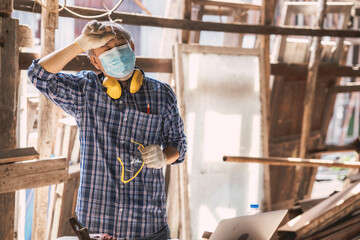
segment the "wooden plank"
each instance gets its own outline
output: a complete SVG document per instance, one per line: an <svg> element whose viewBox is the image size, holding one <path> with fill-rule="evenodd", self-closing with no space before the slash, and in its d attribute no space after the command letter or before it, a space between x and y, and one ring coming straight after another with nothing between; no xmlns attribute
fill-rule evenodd
<svg viewBox="0 0 360 240"><path fill-rule="evenodd" d="M262 35L261 38L261 42L260 46L262 51L259 61L260 61L260 86L261 110L263 114L262 122L263 132L262 130L263 141L263 156L268 158L269 154L269 144L270 108L270 67L271 69L270 60L270 35ZM261 23L264 25L271 25L273 18L276 4L276 0L268 1L262 0L262 12ZM271 192L270 173L270 169L269 165L265 164L264 167L264 183L265 201L266 211L271 211Z"/></svg>
<svg viewBox="0 0 360 240"><path fill-rule="evenodd" d="M172 58L156 58L144 57L136 56L136 65L142 69L146 72L171 73L172 71ZM65 66L63 70L70 71L76 71L89 70L98 71L90 62L87 56L82 53L73 59ZM41 57L38 53L32 52L21 52L19 60L19 67L22 71L28 69L34 59Z"/></svg>
<svg viewBox="0 0 360 240"><path fill-rule="evenodd" d="M332 90L333 93L338 93L355 92L360 91L360 82L354 82L352 83L348 83L344 85L340 85L336 86L333 87Z"/></svg>
<svg viewBox="0 0 360 240"><path fill-rule="evenodd" d="M40 98L38 110L38 131L37 148L40 154L40 158L50 158L51 152L51 146L53 139L53 123L58 122L54 119L55 105L48 99L44 95L40 94ZM35 189L34 206L32 233L32 239L46 239L47 212L49 185L64 181L61 176L62 176L63 172L58 172L60 181L47 179L45 178L48 174L43 177L50 182L46 185L40 180L37 183L39 184L39 188ZM42 2L47 7L42 9L41 14L41 58L51 53L55 50L55 30L58 26L58 10L57 12L58 2L55 0L47 0ZM63 169L58 171L64 171Z"/></svg>
<svg viewBox="0 0 360 240"><path fill-rule="evenodd" d="M360 162L355 162L351 163L347 162L341 163L330 160L318 159L293 158L273 157L253 157L233 156L224 156L223 159L226 162L237 162L250 163L248 162L257 163L274 165L283 166L297 166L316 167L320 166L327 167L331 167L352 168L360 168Z"/></svg>
<svg viewBox="0 0 360 240"><path fill-rule="evenodd" d="M168 224L170 228L172 238L180 238L179 230L180 226L180 216L179 212L180 206L180 191L179 170L179 166L173 165L172 166L168 165L166 168L165 179L165 187L167 203L167 210ZM165 58L171 59L171 68L172 70L173 43L177 42L180 37L181 32L177 30L169 29L163 29L162 33L160 51L160 57ZM172 1L166 1L166 6L165 17L170 18L181 18L182 10L181 10L184 5L182 0L176 0ZM168 76L160 75L160 80L165 82L170 83L172 78L173 78L173 74L169 74ZM175 87L176 90L176 84Z"/></svg>
<svg viewBox="0 0 360 240"><path fill-rule="evenodd" d="M359 239L360 235L360 228L359 215L358 218L355 220L354 221L355 223L348 225L347 224L349 223L340 224L336 229L339 227L346 226L338 230L334 231L330 234L326 235L323 239ZM318 239L317 237L318 235L315 236L311 236L307 239ZM331 231L331 230L327 231L325 232L327 233ZM318 234L321 236L323 236L323 234Z"/></svg>
<svg viewBox="0 0 360 240"><path fill-rule="evenodd" d="M67 169L60 169L52 171L40 173L30 174L23 176L12 177L5 180L5 179L0 180L0 193L4 193L12 191L17 190L32 188L36 188L65 182L67 177ZM44 226L46 226L46 220ZM47 208L44 209L47 210ZM45 232L45 227L44 230Z"/></svg>
<svg viewBox="0 0 360 240"><path fill-rule="evenodd" d="M358 226L357 231L358 232L354 232L360 234L360 216L359 214L355 214L349 218L340 220L337 224L334 224L334 226L328 228L315 234L310 236L311 237L304 238L304 240L317 239L322 239L326 237L328 237L328 239L350 239L347 237L329 238L329 234L333 236L339 234L345 234L342 232L344 232L348 233L349 229L349 227L352 228L355 226ZM356 235L352 236L355 237Z"/></svg>
<svg viewBox="0 0 360 240"><path fill-rule="evenodd" d="M25 148L5 149L0 149L0 164L2 164L12 162L17 162L27 160L39 159L39 153L32 147L28 147L30 148Z"/></svg>
<svg viewBox="0 0 360 240"><path fill-rule="evenodd" d="M18 92L20 79L18 73L18 62L19 52L17 35L19 23L19 19L4 18L0 17L0 88L1 93L0 98L0 107L1 111L0 124L0 130L1 134L0 141L0 149L8 148L12 149L17 147L16 131L17 121L18 97ZM0 194L0 235L2 239L14 239L15 199L15 192ZM8 1L6 2L10 3L13 1Z"/></svg>
<svg viewBox="0 0 360 240"><path fill-rule="evenodd" d="M342 66L335 64L328 64L324 63L319 65L318 74L319 77L330 76L339 77L344 76L355 77L359 77L360 75L360 70L359 66ZM288 76L293 74L294 75L302 77L307 76L308 72L306 65L296 64L277 63L273 63L272 65L271 63L271 74L274 75L286 75Z"/></svg>
<svg viewBox="0 0 360 240"><path fill-rule="evenodd" d="M317 1L313 1L311 2L287 2L283 3L286 4L290 13L295 14L299 14L299 13L308 15L312 14L316 14ZM327 2L326 5L326 9L327 13L332 13L347 12L355 5L351 2Z"/></svg>
<svg viewBox="0 0 360 240"><path fill-rule="evenodd" d="M194 20L190 20L170 19L144 15L119 12L115 12L111 15L113 19L122 19L123 24L148 26L181 29L187 30L202 31L234 32L237 33L260 34L292 35L301 36L321 36L344 37L355 38L360 37L360 31L354 30L336 30L324 29L309 27L288 27L268 26L256 25L234 24L225 23L205 22ZM32 0L16 0L14 3L14 9L22 11L26 11L36 13L41 13L41 8ZM106 13L106 10L93 9L81 7L74 7L68 6L67 8L80 14L89 15L94 15ZM59 12L59 16L75 18L75 17L66 10ZM107 15L102 18L97 19L99 20L108 21Z"/></svg>
<svg viewBox="0 0 360 240"><path fill-rule="evenodd" d="M3 239L14 239L14 222L15 202L15 193L11 192L12 193L4 193L0 194L0 213L1 211L0 218L0 233Z"/></svg>
<svg viewBox="0 0 360 240"><path fill-rule="evenodd" d="M309 63L308 68L308 72L305 95L304 106L303 120L302 127L300 145L300 155L299 153L300 158L304 158L306 156L307 148L307 144L310 132L311 124L314 102L315 94L315 90L317 79L318 68L320 61L322 47L321 42L321 38L315 36L311 49L311 54ZM321 0L323 1L319 1L318 12L318 21L317 26L323 29L324 20L326 9L326 0ZM302 172L298 169L300 174Z"/></svg>
<svg viewBox="0 0 360 240"><path fill-rule="evenodd" d="M80 181L80 164L70 165L68 172L68 178L66 184L65 182L61 202L61 209L58 224L58 234L54 237L69 236L73 235L73 230L67 219L74 216L76 207L78 189Z"/></svg>
<svg viewBox="0 0 360 240"><path fill-rule="evenodd" d="M287 223L278 229L278 231L283 232L294 232L297 236L306 237L311 235L322 230L346 216L351 213L355 210L360 208L360 182L357 182L350 185L349 187L342 191L337 193L326 199L304 213L291 220Z"/></svg>
<svg viewBox="0 0 360 240"><path fill-rule="evenodd" d="M195 4L202 5L208 5L233 8L238 8L244 10L255 10L260 11L261 9L261 5L244 3L238 3L238 2L223 0L225 1L207 0L195 0L191 1Z"/></svg>
<svg viewBox="0 0 360 240"><path fill-rule="evenodd" d="M308 72L304 102L303 118L302 123L300 143L299 157L304 158L307 156L308 144L312 123L314 106L315 102L315 91L316 91L318 68L320 63L322 50L321 37L314 37L312 40L312 44L310 50L311 53L308 68ZM302 199L307 196L308 190L308 186L305 185L311 180L306 177L313 174L314 169L305 169L301 166L297 165L295 168L294 183L293 189L291 197L297 200ZM326 12L326 0L319 0L319 4L317 10L317 26L322 29L324 24L324 20ZM305 180L305 184L300 184Z"/></svg>
<svg viewBox="0 0 360 240"><path fill-rule="evenodd" d="M187 53L194 53L215 54L236 55L256 56L260 56L261 52L260 49L248 49L235 47L213 46L203 46L195 44L182 44L181 47L182 52Z"/></svg>
<svg viewBox="0 0 360 240"><path fill-rule="evenodd" d="M65 169L66 167L66 158L54 158L52 159L47 159L33 160L21 162L2 164L0 166L0 179L3 178L2 181L3 183L7 181L8 178L18 177L25 176L31 174L39 174L50 171L61 169Z"/></svg>
<svg viewBox="0 0 360 240"><path fill-rule="evenodd" d="M180 207L181 215L180 222L182 222L180 230L180 239L191 239L190 216L189 200L188 185L188 181L187 158L185 155L185 160L179 167L179 175L178 175L180 183L179 187L180 193ZM182 118L185 126L186 124L186 116L185 91L184 78L182 70L183 68L182 56L181 55L188 45L180 44L175 44L174 47L174 57L173 57L175 66L174 67L175 71L176 87L176 93L178 97L179 107L180 114Z"/></svg>

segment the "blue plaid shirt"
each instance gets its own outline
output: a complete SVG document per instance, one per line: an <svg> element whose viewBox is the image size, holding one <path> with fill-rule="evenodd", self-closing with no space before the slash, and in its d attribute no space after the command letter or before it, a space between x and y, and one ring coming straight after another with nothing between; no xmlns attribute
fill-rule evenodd
<svg viewBox="0 0 360 240"><path fill-rule="evenodd" d="M117 156L124 162L125 181L130 178L141 168L141 162L132 161L139 156L138 145L134 144L131 140L145 145L156 144L166 147L171 146L179 150L180 156L176 163L183 162L186 149L186 138L183 131L183 123L178 111L176 97L171 87L167 84L145 77L143 85L137 93L133 94L124 91L120 99L116 100L111 99L103 90L95 78L102 78L92 71L83 71L75 75L62 73L52 74L43 69L36 59L28 70L28 76L35 86L49 99L75 118L78 124L81 148L80 149L80 162L81 168L80 183L77 201L76 213L80 222L92 232L105 233L121 238L132 239L147 236L158 231L167 224L166 211L166 200L164 186L164 177L161 169L155 169L144 167L137 177L130 182L125 184L120 181L122 168ZM146 113L148 103L150 107L150 114Z"/></svg>

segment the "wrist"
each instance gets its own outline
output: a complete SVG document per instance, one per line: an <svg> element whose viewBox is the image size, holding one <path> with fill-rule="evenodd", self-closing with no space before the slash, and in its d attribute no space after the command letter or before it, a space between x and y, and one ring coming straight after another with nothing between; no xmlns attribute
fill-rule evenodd
<svg viewBox="0 0 360 240"><path fill-rule="evenodd" d="M76 39L74 42L77 47L82 51L80 52L86 52L80 45Z"/></svg>
<svg viewBox="0 0 360 240"><path fill-rule="evenodd" d="M82 35L81 35L74 40L75 43L82 52L85 52L89 50L90 48L88 46L89 44L87 43L87 39L84 39L86 38Z"/></svg>

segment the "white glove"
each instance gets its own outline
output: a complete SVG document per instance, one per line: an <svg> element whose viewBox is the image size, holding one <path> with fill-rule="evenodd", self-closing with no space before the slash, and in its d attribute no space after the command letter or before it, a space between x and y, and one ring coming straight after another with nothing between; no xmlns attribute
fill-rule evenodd
<svg viewBox="0 0 360 240"><path fill-rule="evenodd" d="M151 144L153 145L149 145L142 149L139 149L141 154L142 154L142 158L145 163L149 169L150 168L161 169L166 163L166 158L160 146L159 145Z"/></svg>
<svg viewBox="0 0 360 240"><path fill-rule="evenodd" d="M87 51L91 49L94 49L99 48L103 46L108 42L115 37L115 33L111 25L110 25L106 23L98 22L97 20L93 20L89 22L88 22L84 28L83 27L82 34L78 37L75 40L75 41L83 51Z"/></svg>

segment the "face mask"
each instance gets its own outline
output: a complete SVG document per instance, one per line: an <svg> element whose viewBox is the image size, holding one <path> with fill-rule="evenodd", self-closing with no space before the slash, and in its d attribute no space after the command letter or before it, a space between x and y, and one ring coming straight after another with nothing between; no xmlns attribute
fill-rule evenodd
<svg viewBox="0 0 360 240"><path fill-rule="evenodd" d="M129 44L126 44L121 46L112 48L112 49L103 53L99 56L99 58L103 66L105 73L110 76L116 78L122 78L127 76L133 72L135 64L135 55Z"/></svg>

